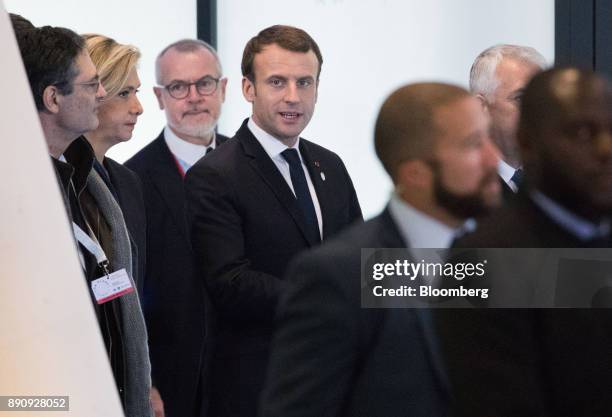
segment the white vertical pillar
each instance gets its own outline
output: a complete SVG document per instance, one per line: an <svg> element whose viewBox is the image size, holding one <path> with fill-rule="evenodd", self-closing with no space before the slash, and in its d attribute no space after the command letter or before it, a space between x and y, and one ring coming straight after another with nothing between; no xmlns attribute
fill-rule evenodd
<svg viewBox="0 0 612 417"><path fill-rule="evenodd" d="M123 416L121 407L85 280L81 271L57 182L46 146L26 77L3 1L0 0L0 41L3 59L0 70L0 186L0 395L54 395L69 396L70 412L53 412L53 416L80 416L95 417ZM33 411L19 413L0 411L0 416L31 416L48 414Z"/></svg>

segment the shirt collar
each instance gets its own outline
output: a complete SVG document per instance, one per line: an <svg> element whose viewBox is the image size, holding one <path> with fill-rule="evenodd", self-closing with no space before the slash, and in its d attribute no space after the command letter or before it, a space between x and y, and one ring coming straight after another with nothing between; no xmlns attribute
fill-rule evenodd
<svg viewBox="0 0 612 417"><path fill-rule="evenodd" d="M208 148L215 149L216 143L216 135L213 131L213 136L209 146L194 144L179 138L167 125L164 130L164 135L165 141L172 154L179 159L191 166L195 164L200 159L205 155Z"/></svg>
<svg viewBox="0 0 612 417"><path fill-rule="evenodd" d="M475 227L475 222L470 219L462 226L456 229L450 227L428 215L414 208L403 200L394 191L389 203L389 211L392 217L399 229L401 235L411 248L448 248L459 233L468 229L473 230Z"/></svg>
<svg viewBox="0 0 612 417"><path fill-rule="evenodd" d="M512 190L516 192L516 185L511 180L516 170L516 169L511 166L500 158L498 165L498 174L503 180Z"/></svg>
<svg viewBox="0 0 612 417"><path fill-rule="evenodd" d="M608 236L610 229L610 223L609 219L605 219L598 224L589 221L567 209L537 190L533 190L530 194L531 200L556 223L564 229L581 240L588 240Z"/></svg>
<svg viewBox="0 0 612 417"><path fill-rule="evenodd" d="M259 127L254 121L252 117L250 117L247 125L249 129L264 149L271 159L277 158L285 150L290 148L298 150L299 155L299 136L296 142L292 147L289 147L282 142Z"/></svg>

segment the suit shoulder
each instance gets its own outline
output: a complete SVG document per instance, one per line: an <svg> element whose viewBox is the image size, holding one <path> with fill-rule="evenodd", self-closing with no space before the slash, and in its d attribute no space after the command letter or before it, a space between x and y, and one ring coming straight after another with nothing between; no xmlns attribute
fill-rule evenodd
<svg viewBox="0 0 612 417"><path fill-rule="evenodd" d="M246 158L235 136L224 142L212 152L206 155L196 162L191 169L187 173L188 177L190 173L213 170L221 172L225 174L231 175L235 170L236 165L234 161Z"/></svg>
<svg viewBox="0 0 612 417"><path fill-rule="evenodd" d="M145 170L150 164L154 163L154 160L159 158L160 153L163 152L165 144L163 137L161 135L146 145L123 164L128 168L136 172Z"/></svg>
<svg viewBox="0 0 612 417"><path fill-rule="evenodd" d="M534 224L535 219L533 211L527 205L525 201L514 198L505 205L495 210L485 217L478 221L477 229L473 232L457 240L453 246L458 247L472 248L485 247L494 248L519 247L524 244L526 240L530 240L535 231Z"/></svg>
<svg viewBox="0 0 612 417"><path fill-rule="evenodd" d="M219 145L223 144L229 140L230 139L228 136L218 133L216 133L216 139L217 145Z"/></svg>
<svg viewBox="0 0 612 417"><path fill-rule="evenodd" d="M116 173L116 175L120 175L125 178L129 178L134 181L140 182L138 175L131 169L126 166L121 164L114 160L110 158L106 157L105 160L108 168Z"/></svg>
<svg viewBox="0 0 612 417"><path fill-rule="evenodd" d="M340 156L334 152L324 147L306 139L300 138L300 140L307 148L310 152L319 156L320 157L326 157L331 159L335 159L341 161Z"/></svg>
<svg viewBox="0 0 612 417"><path fill-rule="evenodd" d="M360 258L361 248L379 247L382 230L380 218L375 218L362 223L355 223L332 238L324 242L320 245L303 253L298 259L302 258L306 261L311 261L316 263L324 259L329 259L334 263L338 261L346 262L351 259Z"/></svg>

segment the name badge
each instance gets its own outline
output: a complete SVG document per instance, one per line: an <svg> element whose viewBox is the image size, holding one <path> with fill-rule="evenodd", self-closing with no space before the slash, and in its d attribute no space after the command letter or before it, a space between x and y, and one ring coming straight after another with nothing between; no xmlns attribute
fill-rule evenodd
<svg viewBox="0 0 612 417"><path fill-rule="evenodd" d="M91 282L91 288L98 304L102 304L134 291L131 281L125 269L124 268L110 274L110 275L99 278Z"/></svg>

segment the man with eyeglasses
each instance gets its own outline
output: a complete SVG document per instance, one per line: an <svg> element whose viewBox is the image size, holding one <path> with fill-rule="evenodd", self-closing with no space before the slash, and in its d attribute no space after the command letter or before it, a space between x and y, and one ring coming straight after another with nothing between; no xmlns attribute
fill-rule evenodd
<svg viewBox="0 0 612 417"><path fill-rule="evenodd" d="M125 415L140 417L152 417L152 410L149 400L151 377L145 324L134 283L130 276L131 266L131 247L122 215L108 188L93 168L94 158L93 149L82 135L97 128L99 123L97 110L106 94L82 38L69 29L47 26L39 28L16 28L18 43L46 141L62 190L65 204L78 246L79 254L107 353ZM95 288L108 287L110 273L114 284L120 283L123 290L103 294Z"/></svg>
<svg viewBox="0 0 612 417"><path fill-rule="evenodd" d="M337 155L299 136L312 117L316 103L322 57L316 42L303 30L293 27L276 25L265 29L247 43L242 58L242 91L246 100L252 104L252 116L246 119L234 137L210 155L196 163L186 176L187 204L192 222L191 228L195 256L201 279L206 282L219 319L215 341L215 354L211 372L211 416L254 416L268 361L268 351L273 329L273 318L278 299L286 284L282 277L289 262L298 253L318 244L362 217L356 194L345 166Z"/></svg>
<svg viewBox="0 0 612 417"><path fill-rule="evenodd" d="M184 208L184 194L183 177L193 164L224 142L228 138L215 132L225 94L227 79L223 78L221 65L215 50L205 42L193 39L184 39L163 48L156 61L157 85L154 89L160 108L165 111L167 125L157 138L126 162L126 166L136 172L142 180L147 220L147 254L143 306L147 322L154 383L161 393L167 417L195 416L205 412L207 399L204 371L206 367L210 332L206 293L201 279L195 274L191 246Z"/></svg>

